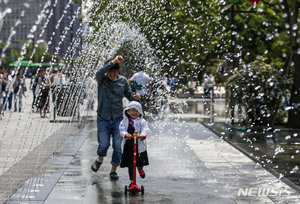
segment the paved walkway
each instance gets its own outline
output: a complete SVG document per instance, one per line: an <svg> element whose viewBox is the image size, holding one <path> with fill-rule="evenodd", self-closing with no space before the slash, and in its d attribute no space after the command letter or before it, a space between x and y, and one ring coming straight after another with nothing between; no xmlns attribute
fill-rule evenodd
<svg viewBox="0 0 300 204"><path fill-rule="evenodd" d="M26 79L26 86L28 90L23 98L23 106L21 112L18 111L14 112L14 107L11 111L7 110L4 112L4 116L0 122L0 203L4 202L11 194L13 192L17 190L23 182L35 175L43 173L49 166L46 161L59 149L60 150L62 141L65 141L68 136L76 132L78 124L74 123L51 123L50 120L53 119L53 106L50 106L50 113L47 113L47 118L41 118L39 113L31 113L32 93L29 87L30 79ZM88 112L83 112L82 115L88 115Z"/></svg>
<svg viewBox="0 0 300 204"><path fill-rule="evenodd" d="M97 147L95 122L91 121L88 127L79 132L72 152L67 154L58 154L53 160L55 168L50 171L44 176L39 185L31 186L29 182L25 183L11 198L9 203L44 203L48 204L67 203L86 203L90 204L97 203L241 203L300 203L300 194L234 148L199 123L193 122L182 122L169 119L150 122L151 132L148 142L148 150L150 161L150 166L145 167L146 179L137 179L138 184L145 186L145 196L124 196L124 186L129 184L127 169L117 169L120 178L116 183L109 180L110 161L111 149L99 172L95 173L90 170L90 165L94 161ZM24 191L29 192L25 195Z"/></svg>

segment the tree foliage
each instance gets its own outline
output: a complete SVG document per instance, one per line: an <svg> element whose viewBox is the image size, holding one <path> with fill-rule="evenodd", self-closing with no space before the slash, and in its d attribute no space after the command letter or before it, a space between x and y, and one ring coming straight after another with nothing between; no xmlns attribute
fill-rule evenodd
<svg viewBox="0 0 300 204"><path fill-rule="evenodd" d="M294 109L292 122L296 118L300 119L299 109L300 99L300 74L299 29L299 2L295 0L280 0L266 1L262 0L253 5L250 1L238 1L234 3L226 0L209 0L203 1L189 0L185 1L171 0L125 0L121 1L93 0L94 4L90 13L90 24L96 32L108 21L113 22L125 22L132 26L137 27L141 33L145 35L148 42L154 50L153 54L158 60L159 64L165 72L177 73L181 82L185 83L190 74L197 80L201 82L203 74L209 70L214 72L220 59L226 59L229 65L227 71L230 76L235 69L233 59L238 59L238 65L251 63L261 57L265 58L267 64L274 64L286 74L294 75L293 86L291 92ZM296 128L295 124L290 126Z"/></svg>
<svg viewBox="0 0 300 204"><path fill-rule="evenodd" d="M94 0L94 6L91 10L90 15L91 20L90 24L96 31L110 16L109 14L113 13L114 21L120 21L127 22L131 25L138 26L153 48L165 71L177 72L181 75L194 75L199 80L208 67L216 67L219 60L226 58L230 55L231 21L231 16L230 9L224 10L223 8L230 2L213 0L201 1L183 1L171 0L135 1L123 0L122 3L115 3L105 0ZM290 48L285 26L281 4L279 0L274 0L272 5L261 2L251 9L252 13L245 13L237 11L248 11L252 4L248 1L241 1L235 4L234 27L234 31L235 51L243 62L249 63L255 60L257 56L262 56L267 58L268 63L272 62L282 66L289 52Z"/></svg>
<svg viewBox="0 0 300 204"><path fill-rule="evenodd" d="M284 76L284 74L278 69L276 64L273 63L272 65L267 64L262 60L257 60L240 69L234 71L232 75L228 79L227 83L226 88L228 95L230 107L240 104L244 108L247 115L247 120L251 123L249 124L257 125L272 126L272 121L276 121L277 113L277 108L283 110L282 101L290 89L292 82L292 78ZM280 123L284 123L281 120Z"/></svg>
<svg viewBox="0 0 300 204"><path fill-rule="evenodd" d="M25 48L22 52L22 48L14 48L9 46L6 50L5 55L1 57L2 65L3 67L8 68L10 63L14 62L14 61L18 60L18 58L22 57L21 61L22 60L30 60L35 63L39 63L41 62L46 63L50 62L59 63L61 60L61 58L57 56L54 56L48 52L46 48L41 44L38 45L34 48L32 44L30 42L27 47L26 45ZM5 46L4 42L0 45L0 49L3 49ZM32 54L33 52L34 50L34 54Z"/></svg>

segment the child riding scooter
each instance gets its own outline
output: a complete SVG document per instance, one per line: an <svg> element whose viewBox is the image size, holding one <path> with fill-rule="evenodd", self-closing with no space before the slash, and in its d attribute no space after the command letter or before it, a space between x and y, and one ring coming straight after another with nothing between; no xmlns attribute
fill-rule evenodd
<svg viewBox="0 0 300 204"><path fill-rule="evenodd" d="M137 167L139 174L141 178L145 178L145 173L143 169L144 166L149 165L148 157L147 152L147 144L145 139L149 130L148 125L146 121L143 117L143 113L141 104L135 101L131 101L128 105L123 114L123 119L120 124L119 129L120 127L120 133L123 138L122 145L122 150L123 154L120 166L121 168L128 167L128 170L130 182L129 188L125 187L125 193L127 193L127 189L130 192L137 192L141 190L136 184L136 180L135 176L136 168ZM142 193L143 195L143 186L142 188Z"/></svg>

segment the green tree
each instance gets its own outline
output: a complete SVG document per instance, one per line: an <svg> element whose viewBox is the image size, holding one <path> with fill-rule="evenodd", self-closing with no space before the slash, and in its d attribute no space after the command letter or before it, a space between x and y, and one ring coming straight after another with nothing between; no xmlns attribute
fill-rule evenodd
<svg viewBox="0 0 300 204"><path fill-rule="evenodd" d="M246 63L249 63L255 60L259 56L265 57L267 63L276 63L280 69L284 70L283 74L287 76L292 73L294 79L292 88L290 91L292 95L291 100L293 108L289 112L288 126L290 127L299 128L300 126L296 121L300 119L299 105L300 99L299 93L300 89L300 72L299 41L297 41L299 33L299 23L297 19L299 19L299 2L296 0L287 1L289 0L275 0L270 3L262 0L256 5L253 13L243 13L237 12L234 17L235 27L235 34L234 39L239 48L234 51L239 53L240 59ZM249 4L249 2L246 1L235 4L235 10L245 10Z"/></svg>
<svg viewBox="0 0 300 204"><path fill-rule="evenodd" d="M291 104L293 108L289 111L288 126L294 128L300 128L300 123L298 122L300 119L300 81L300 55L299 38L298 40L299 32L299 18L300 20L299 14L300 2L296 0L291 0L290 5L288 0L283 0L283 5L284 5L283 9L285 13L285 22L288 27L287 32L290 37L290 44L291 48L290 50L289 59L286 68L286 72L289 73L289 66L294 67L293 74L293 85L291 91Z"/></svg>
<svg viewBox="0 0 300 204"><path fill-rule="evenodd" d="M279 108L282 112L284 110L281 104L283 97L285 96L286 90L289 90L292 83L292 79L283 75L282 71L278 69L276 64L270 65L261 60L257 60L242 68L234 71L228 79L226 87L228 95L228 99L229 107L231 108L239 104L243 106L248 117L247 118L250 124L258 126L272 126L276 125L275 123ZM284 121L280 121L281 125Z"/></svg>
<svg viewBox="0 0 300 204"><path fill-rule="evenodd" d="M186 2L173 0L135 1L123 1L122 5L116 4L110 1L99 0L95 0L94 5L90 11L90 24L96 32L100 29L111 16L113 16L114 21L122 21L139 28L141 32L145 35L149 43L154 50L154 54L160 62L160 65L167 71L176 72L180 75L190 75L201 76L204 68L212 64L210 59L214 57L216 52L226 52L225 35L224 36L220 27L224 19L220 15L221 5L216 1L190 1ZM212 63L216 63L215 59Z"/></svg>
<svg viewBox="0 0 300 204"><path fill-rule="evenodd" d="M238 64L244 63L249 64L261 56L265 58L268 64L275 63L279 69L284 69L283 74L287 76L291 73L294 79L291 92L293 109L289 111L289 127L299 127L300 123L296 124L300 116L299 111L300 95L299 40L297 41L299 33L299 2L295 0L274 0L270 2L263 0L254 5L248 1L238 1L232 5L229 1L220 1L212 0L202 1L190 0L186 1L170 0L156 0L150 1L124 0L121 5L118 1L99 0L93 0L94 5L90 11L90 24L96 33L101 28L108 26L105 22L125 22L131 26L137 27L146 37L154 51L153 55L157 58L160 65L165 71L178 73L182 81L189 75L193 75L196 79L201 80L203 74L208 68L213 71L216 67L219 59L227 59L228 65L232 64L232 53L238 60ZM230 75L234 67L229 66L227 71ZM233 6L229 9L224 9L229 5Z"/></svg>
<svg viewBox="0 0 300 204"><path fill-rule="evenodd" d="M7 50L3 53L4 55L5 56L1 56L1 60L2 64L3 67L8 68L10 63L14 62L19 56L20 58L20 49L16 49L9 47L5 49ZM0 52L1 54L3 50L6 46L6 44L5 43L1 43L0 46Z"/></svg>

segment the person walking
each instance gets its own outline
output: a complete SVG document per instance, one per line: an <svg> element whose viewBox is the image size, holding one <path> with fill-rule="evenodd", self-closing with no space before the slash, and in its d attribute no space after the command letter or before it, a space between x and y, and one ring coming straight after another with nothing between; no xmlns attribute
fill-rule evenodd
<svg viewBox="0 0 300 204"><path fill-rule="evenodd" d="M3 111L3 101L5 93L5 90L7 82L3 73L3 69L4 68L0 67L0 120L2 119Z"/></svg>
<svg viewBox="0 0 300 204"><path fill-rule="evenodd" d="M142 105L143 109L143 111L149 111L149 104L148 106L149 100L148 90L147 85L148 87L150 83L150 79L149 75L144 72L143 67L141 64L139 67L139 71L133 75L130 79L130 81L134 81L139 85L134 89L136 89L136 93L140 95L141 97L140 101Z"/></svg>
<svg viewBox="0 0 300 204"><path fill-rule="evenodd" d="M58 110L60 105L62 101L59 99L63 98L61 97L63 94L63 87L65 84L65 76L63 74L63 70L61 66L58 70L58 72L54 75L52 84L51 85L52 98L52 102L53 102L56 109L57 110Z"/></svg>
<svg viewBox="0 0 300 204"><path fill-rule="evenodd" d="M14 103L14 112L17 112L19 110L20 113L22 109L22 101L23 95L25 95L26 90L25 81L22 77L22 69L18 74L17 72L15 83L14 81L13 87L14 95L13 93ZM17 109L17 102L19 99L19 105Z"/></svg>
<svg viewBox="0 0 300 204"><path fill-rule="evenodd" d="M120 67L120 63L124 61L122 56L117 56L111 61L107 61L96 73L96 80L98 84L98 97L97 120L97 132L98 146L97 153L98 157L91 166L91 169L95 172L97 172L103 162L104 158L107 154L107 151L110 145L110 138L112 137L113 148L113 152L111 161L112 167L110 171L110 180L116 180L119 178L116 172L117 167L119 166L122 155L121 147L122 137L120 137L119 128L120 122L122 121L123 109L123 105L122 100L125 96L129 101L138 100L140 99L139 93L134 95L131 89L128 81L125 77L118 74Z"/></svg>
<svg viewBox="0 0 300 204"><path fill-rule="evenodd" d="M41 77L38 78L37 88L39 89L36 94L37 99L36 103L39 105L37 105L40 111L40 114L41 118L46 118L46 113L49 107L49 99L50 95L49 94L51 85L51 81L49 75L49 70L47 69L48 74L44 69L41 73Z"/></svg>
<svg viewBox="0 0 300 204"><path fill-rule="evenodd" d="M8 73L10 72L6 70L4 73L4 76L6 76L7 82L5 90L5 95L3 105L4 103L4 110L6 110L8 105L8 109L11 110L12 106L13 92L12 88L13 86L13 81L12 74Z"/></svg>
<svg viewBox="0 0 300 204"><path fill-rule="evenodd" d="M37 86L38 76L38 72L39 74L38 70L34 75L32 75L30 83L30 89L32 90L33 98L32 107L32 111L34 110L36 97L35 92Z"/></svg>

